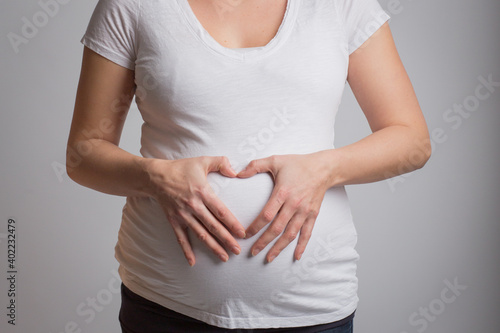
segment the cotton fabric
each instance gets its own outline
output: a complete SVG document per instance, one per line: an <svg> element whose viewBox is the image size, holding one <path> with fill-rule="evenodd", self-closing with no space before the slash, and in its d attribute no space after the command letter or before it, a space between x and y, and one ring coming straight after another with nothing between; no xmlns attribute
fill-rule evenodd
<svg viewBox="0 0 500 333"><path fill-rule="evenodd" d="M224 47L211 37L196 18L187 0L99 0L81 43L117 64L135 71L136 94L135 101L142 116L141 155L148 158L177 159L200 156L227 156L237 172L253 159L279 154L306 154L333 148L335 118L346 83L349 55L361 46L389 17L376 0L289 0L284 18L275 37L263 47L236 50ZM355 249L357 235L344 186L338 186L327 190L309 243L300 261L293 261L297 238L270 264L263 259L274 241L255 257L250 256L250 248L266 228L250 239L238 240L243 252L238 256L231 254L228 262L222 262L192 234L191 241L198 262L193 268L188 265L171 227L157 201L146 197L128 197L125 205L116 250L120 275L125 285L138 295L172 310L212 325L227 328L273 328L317 325L343 319L355 311L358 304L356 266L359 256ZM208 177L212 188L243 225L247 227L265 206L273 188L273 181L268 174L259 174L248 179L231 179L212 172ZM219 12L223 14L228 8L221 5Z"/></svg>
<svg viewBox="0 0 500 333"><path fill-rule="evenodd" d="M146 299L136 294L122 284L121 287L121 304L119 316L120 325L123 333L136 333L140 332L155 333L199 332L208 333L228 333L232 332L241 333L316 333L320 332L329 333L352 333L352 326L354 313L343 319L337 322L311 326L292 328L235 329L228 329L217 327L178 313Z"/></svg>

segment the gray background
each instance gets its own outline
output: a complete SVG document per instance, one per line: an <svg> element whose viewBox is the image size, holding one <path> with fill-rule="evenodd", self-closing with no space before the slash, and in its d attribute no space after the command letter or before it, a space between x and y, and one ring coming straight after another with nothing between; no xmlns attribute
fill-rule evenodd
<svg viewBox="0 0 500 333"><path fill-rule="evenodd" d="M381 4L392 17L390 24L401 56L413 83L431 132L436 133L433 156L424 169L389 181L348 187L359 237L357 248L361 256L358 269L360 302L355 323L356 332L414 333L418 332L439 333L500 332L500 288L499 232L500 226L500 160L499 156L500 86L461 117L460 127L444 118L453 106L473 102L480 77L492 76L493 81L500 82L500 0L482 0L390 1L380 0ZM116 262L113 256L124 198L105 195L80 186L70 180L64 172L65 149L81 65L82 46L80 41L97 1L60 0L59 9L16 52L6 36L12 32L20 35L24 17L31 22L43 10L38 1L1 1L0 8L1 47L0 96L2 101L0 180L0 330L6 333L119 332L117 317L120 301L117 293ZM369 134L369 128L349 88L345 92L337 124L337 146L346 145ZM15 327L7 323L7 218L15 218L17 226L17 318ZM140 116L134 103L131 109L122 140L122 147L134 153L138 153ZM454 292L447 286L456 282L463 288Z"/></svg>

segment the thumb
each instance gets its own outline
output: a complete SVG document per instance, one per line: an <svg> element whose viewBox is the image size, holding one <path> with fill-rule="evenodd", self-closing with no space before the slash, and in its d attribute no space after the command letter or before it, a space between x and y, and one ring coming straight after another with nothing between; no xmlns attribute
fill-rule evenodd
<svg viewBox="0 0 500 333"><path fill-rule="evenodd" d="M270 159L268 158L263 158L265 159L260 159L254 160L249 163L246 168L241 171L237 174L237 177L242 178L248 178L253 176L258 173L261 173L270 172L272 168L272 163Z"/></svg>
<svg viewBox="0 0 500 333"><path fill-rule="evenodd" d="M212 158L208 167L208 172L218 172L227 177L236 177L237 173L232 167L230 163L228 158L225 156L217 156L219 157L214 157Z"/></svg>

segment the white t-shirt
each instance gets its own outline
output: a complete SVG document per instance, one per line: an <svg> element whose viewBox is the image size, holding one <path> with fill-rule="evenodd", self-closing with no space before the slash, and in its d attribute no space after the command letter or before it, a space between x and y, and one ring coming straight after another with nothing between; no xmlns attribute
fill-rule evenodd
<svg viewBox="0 0 500 333"><path fill-rule="evenodd" d="M86 46L121 66L135 70L136 102L144 121L142 126L141 153L146 158L176 159L206 155L227 155L236 170L242 169L250 160L277 154L304 154L334 148L334 122L345 86L349 56L389 18L376 0L289 0L284 18L275 37L264 47L234 50L224 47L212 38L196 18L187 0L99 0L82 41ZM358 304L356 269L358 254L355 249L357 237L344 187L334 187L327 191L309 243L300 261L292 260L297 241L292 242L271 264L265 263L265 255L274 241L254 258L248 250L266 228L248 240L238 240L243 252L237 256L230 253L228 262L222 262L195 237L191 238L197 262L193 268L188 265L171 227L155 199L142 197L127 197L116 250L122 281L135 293L173 310L213 325L228 328L267 328L317 325L343 319L354 311ZM268 174L260 174L248 179L229 179L211 172L208 179L217 194L246 228L266 204L274 183ZM232 4L223 1L218 9L222 14Z"/></svg>

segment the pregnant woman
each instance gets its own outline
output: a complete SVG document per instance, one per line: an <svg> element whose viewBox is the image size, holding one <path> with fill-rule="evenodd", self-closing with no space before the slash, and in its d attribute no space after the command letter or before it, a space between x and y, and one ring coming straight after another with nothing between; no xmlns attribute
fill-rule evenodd
<svg viewBox="0 0 500 333"><path fill-rule="evenodd" d="M126 196L116 250L122 284L122 304L119 317L123 333L189 332L352 332L352 320L358 303L356 269L358 257L355 247L357 238L344 185L374 182L422 167L431 155L427 127L411 84L398 55L388 24L389 17L375 0L99 0L82 41L84 45L82 68L68 143L67 174L79 184L112 195ZM373 134L343 148L334 148L334 120L347 81L368 120ZM125 118L134 97L143 120L140 157L127 152L118 147Z"/></svg>

